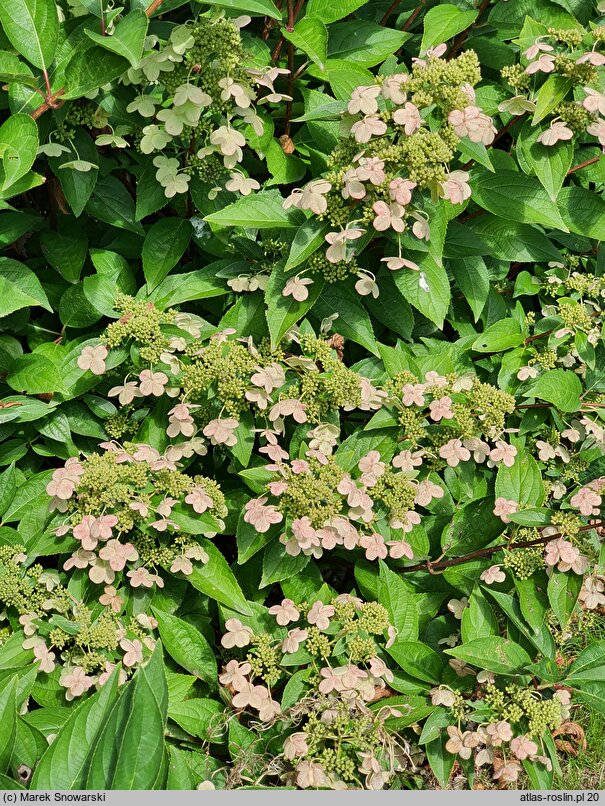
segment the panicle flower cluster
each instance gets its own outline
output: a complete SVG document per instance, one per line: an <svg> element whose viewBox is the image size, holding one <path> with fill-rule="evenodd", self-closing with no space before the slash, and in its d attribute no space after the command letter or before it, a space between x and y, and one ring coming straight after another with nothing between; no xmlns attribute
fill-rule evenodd
<svg viewBox="0 0 605 806"><path fill-rule="evenodd" d="M492 144L496 130L491 119L477 104L473 87L481 79L477 55L471 49L448 61L442 58L444 46L433 50L423 59L415 59L412 71L377 77L375 84L355 88L348 103L346 120L350 128L351 140L336 147L329 159L330 171L292 192L284 202L284 208L295 207L312 212L320 220L327 220L331 230L325 235L326 253L315 254L307 263L306 270L323 274L331 282L355 273L358 278L355 288L360 295L378 297L378 288L373 273L358 268L354 258L359 245L366 243L370 233L394 232L399 242L398 256L380 258L390 270L419 270L417 264L402 256L399 236L407 230L420 241L430 240L430 222L422 192L428 190L433 200L444 198L455 204L463 204L470 196L469 174L463 170L450 170L457 146L465 137L473 143ZM304 270L288 281L282 294L303 302L308 296L312 278L304 276Z"/></svg>
<svg viewBox="0 0 605 806"><path fill-rule="evenodd" d="M194 531L211 538L225 527L221 519L227 514L223 495L215 481L201 476L191 477L179 471L174 462L147 444L107 442L100 444L105 453L92 455L81 461L73 458L54 472L46 490L52 498L50 507L63 515L61 524L55 529L58 537L70 535L77 547L63 566L65 570L86 568L89 579L97 585L113 585L118 578L134 588L163 587L164 582L157 570L164 568L187 575L193 573L193 562L208 562L204 549L188 535L187 521L192 518L199 522ZM179 525L180 515L185 517L185 527Z"/></svg>
<svg viewBox="0 0 605 806"><path fill-rule="evenodd" d="M149 657L156 643L150 632L158 625L155 619L144 612L132 618L125 613L126 592L118 585L105 585L97 603L86 603L76 598L68 585L69 577L57 571L49 571L37 564L32 565L23 546L5 546L0 549L0 597L6 609L2 616L8 617L11 627L10 636L17 636L23 650L29 651L40 672L50 676L54 672L59 685L65 689L65 699L70 701L81 696L92 688L104 685L120 662L119 684L123 684L139 664Z"/></svg>
<svg viewBox="0 0 605 806"><path fill-rule="evenodd" d="M552 764L543 738L569 717L571 697L568 690L560 688L550 692L550 696L515 684L500 687L496 686L493 673L482 671L477 676L477 682L485 687L465 700L463 694L444 685L431 689L431 703L449 708L458 722L447 727L448 738L445 747L448 752L465 761L472 760L476 768L491 767L494 780L504 784L516 782L522 769L521 761L539 764L551 770Z"/></svg>
<svg viewBox="0 0 605 806"><path fill-rule="evenodd" d="M598 29L585 34L576 29L556 29L551 27L542 35L536 38L521 54L521 63L505 67L501 74L517 94L501 103L498 110L514 115L535 111L539 91L546 80L552 76L559 77L567 82L568 90L564 98L554 108L547 121L548 125L542 124L538 142L549 148L560 142L571 141L575 136L587 134L595 137L601 146L605 146L605 95L600 92L605 56L599 49L603 42ZM573 100L564 100L570 93Z"/></svg>
<svg viewBox="0 0 605 806"><path fill-rule="evenodd" d="M591 351L603 342L603 299L605 295L605 284L602 278L596 276L579 262L575 255L568 255L566 263L550 262L546 271L537 269L540 290L546 298L541 307L542 316L547 317L552 326L546 331L532 317L528 322L528 338L526 342L523 363L517 373L517 378L523 382L529 382L538 378L542 372L557 367L570 369L584 379L593 362ZM587 389L586 396L589 401L596 397Z"/></svg>
<svg viewBox="0 0 605 806"><path fill-rule="evenodd" d="M425 454L434 465L456 467L459 463L472 460L479 464L486 462L489 467L502 464L509 467L514 463L516 448L505 441L506 419L515 409L515 398L492 385L482 382L473 374L443 376L434 371L427 372L422 382L412 373L406 371L395 376L387 387L390 394L389 403L397 412L403 433L404 446L416 451L404 460L408 470L423 465Z"/></svg>
<svg viewBox="0 0 605 806"><path fill-rule="evenodd" d="M294 353L285 354L279 349L273 350L264 342L256 346L251 338L238 339L233 330L210 331L198 317L174 311L162 312L152 305L121 296L116 304L124 315L106 329L99 346L85 346L78 360L80 367L99 375L110 374L120 381L107 389L109 397L116 398L122 407L118 415L105 423L108 434L117 438L129 433L134 438L152 404L164 395L175 400L167 415L166 435L172 440L165 457L173 463L207 453L208 444L230 448L238 443L240 422L251 414L259 420L270 447L260 449L272 457L277 435L284 435L287 422L315 426L311 438L321 451L330 452L335 443L330 431L329 416L335 409L375 411L386 396L366 378L346 367L324 337L305 335L295 336ZM106 368L113 350L130 346L130 372L125 375Z"/></svg>
<svg viewBox="0 0 605 806"><path fill-rule="evenodd" d="M244 47L240 30L250 22L250 17L229 18L222 15L211 14L147 35L139 64L127 70L119 79L127 98L126 111L129 117L114 128L108 125L108 113L88 101L83 108L86 113L75 116L73 110L81 110L81 105L71 105L69 119L49 132L49 141L42 146L43 153L66 160L59 167L84 172L99 168L96 164L81 158L72 138L75 124L83 124L92 129L109 129L109 133L97 134L96 146L121 149L133 145L144 155L152 155L156 179L169 199L189 191L192 178L199 179L206 187L210 199L222 190L244 196L261 187L258 181L248 176L241 166L247 147L258 148L258 138L263 135L268 124L262 107L289 100L289 96L275 89L274 85L288 70L268 65L262 68L254 66Z"/></svg>
<svg viewBox="0 0 605 806"><path fill-rule="evenodd" d="M226 660L219 681L231 696L231 705L252 731L266 731L270 725L279 724L281 737L286 736L280 755L280 771L284 781L298 788L358 788L381 789L391 782L394 776L410 767L406 741L390 733L385 726L385 718L398 714L393 708L371 710L368 705L388 695L388 685L394 676L382 657L382 647L389 647L395 636L384 607L376 602L365 602L355 595L342 594L327 601L319 600L297 604L287 598L269 608L267 613L275 619L275 627L268 632L259 632L236 618L226 619L221 645L236 657ZM290 675L290 668L299 657L306 691L294 705L282 706L275 697Z"/></svg>
<svg viewBox="0 0 605 806"><path fill-rule="evenodd" d="M426 507L432 500L443 497L443 489L429 479L417 481L401 468L399 455L389 463L381 460L379 451L371 451L360 459L352 473L344 472L335 459L311 448L304 459L280 460L266 467L274 472L274 479L267 484L266 494L246 503L244 518L258 533L265 533L275 524L284 523L285 528L279 539L290 557L302 554L319 558L326 551L341 547L347 550L363 549L367 560L391 558L413 558L413 548L405 538L422 521L417 507Z"/></svg>

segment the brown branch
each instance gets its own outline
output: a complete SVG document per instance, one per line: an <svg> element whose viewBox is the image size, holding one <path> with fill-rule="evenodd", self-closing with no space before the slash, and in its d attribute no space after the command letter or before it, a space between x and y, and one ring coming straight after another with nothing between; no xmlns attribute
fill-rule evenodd
<svg viewBox="0 0 605 806"><path fill-rule="evenodd" d="M284 127L284 133L288 136L290 135L294 87L295 80L294 71L294 47L292 43L288 41L288 47L287 51L288 59L288 68L289 72L287 88L287 95L291 99L287 101Z"/></svg>
<svg viewBox="0 0 605 806"><path fill-rule="evenodd" d="M54 109L61 105L61 103L57 103L58 99L65 93L65 88L61 88L57 92L46 98L45 102L31 112L31 117L35 120L39 117L46 111L52 108Z"/></svg>
<svg viewBox="0 0 605 806"><path fill-rule="evenodd" d="M61 88L56 93L51 93L48 77L45 69L43 75L44 75L47 91L45 101L41 105L31 112L30 116L35 120L41 116L45 112L49 109L55 109L60 107L64 102L59 100L65 92L65 88ZM148 18L161 6L164 0L155 0L145 9L145 13Z"/></svg>
<svg viewBox="0 0 605 806"><path fill-rule="evenodd" d="M603 154L598 154L597 156L589 159L575 166L571 167L568 171L566 175L568 176L586 167L599 161L602 155Z"/></svg>
<svg viewBox="0 0 605 806"><path fill-rule="evenodd" d="M162 4L163 4L164 0L154 0L145 10L145 14L149 19Z"/></svg>
<svg viewBox="0 0 605 806"><path fill-rule="evenodd" d="M288 18L286 27L289 32L293 30L294 26L302 7L304 0L299 0L294 7L292 1L293 0L288 0ZM274 63L279 59L285 42L285 37L281 34L271 55L271 59Z"/></svg>
<svg viewBox="0 0 605 806"><path fill-rule="evenodd" d="M395 10L401 1L402 0L395 0L388 9L380 21L380 26L385 26L388 20Z"/></svg>
<svg viewBox="0 0 605 806"><path fill-rule="evenodd" d="M471 30L475 28L479 23L483 13L490 4L491 0L482 0L477 10L478 12L477 16L473 24L456 36L446 57L448 60L454 58L464 44Z"/></svg>
<svg viewBox="0 0 605 806"><path fill-rule="evenodd" d="M483 209L479 209L474 212L460 218L458 223L464 223L470 220L480 216L487 212L487 211Z"/></svg>
<svg viewBox="0 0 605 806"><path fill-rule="evenodd" d="M399 572L404 573L419 571L427 571L430 573L434 573L438 570L463 564L475 559L482 557L488 557L505 549L510 550L514 550L524 548L528 548L555 540L563 536L562 534L558 533L547 537L542 537L531 540L518 542L513 544L505 543L489 548L477 550L466 555L446 560L441 560L433 562L429 560L412 566L408 566L398 569ZM581 527L580 531L587 531L605 525L605 521L601 521L587 526Z"/></svg>
<svg viewBox="0 0 605 806"><path fill-rule="evenodd" d="M402 27L403 32L407 31L414 23L416 19L421 12L424 8L424 0L420 0L419 4L406 21Z"/></svg>

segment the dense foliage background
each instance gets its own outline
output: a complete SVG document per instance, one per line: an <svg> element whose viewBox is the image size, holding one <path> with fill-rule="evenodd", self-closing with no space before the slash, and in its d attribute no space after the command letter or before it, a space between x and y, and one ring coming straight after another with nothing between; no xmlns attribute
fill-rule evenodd
<svg viewBox="0 0 605 806"><path fill-rule="evenodd" d="M0 134L0 589L0 787L73 789L554 787L600 785L597 766L605 732L604 366L605 232L605 4L586 0L426 0L216 0L123 0L0 0L2 107Z"/></svg>

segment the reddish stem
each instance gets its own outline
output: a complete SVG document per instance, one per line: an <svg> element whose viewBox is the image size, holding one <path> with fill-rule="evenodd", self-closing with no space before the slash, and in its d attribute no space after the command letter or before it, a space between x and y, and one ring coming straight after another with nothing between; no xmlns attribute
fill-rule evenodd
<svg viewBox="0 0 605 806"><path fill-rule="evenodd" d="M380 26L385 26L391 16L401 1L402 0L395 0L388 9L380 21Z"/></svg>
<svg viewBox="0 0 605 806"><path fill-rule="evenodd" d="M603 154L598 154L597 156L589 159L577 165L572 167L568 170L567 175L568 176L590 165L598 162Z"/></svg>
<svg viewBox="0 0 605 806"><path fill-rule="evenodd" d="M482 0L482 1L478 8L478 14L474 23L467 29L461 32L455 39L447 55L448 60L455 57L464 44L471 30L479 24L481 17L483 13L489 5L491 0Z"/></svg>
<svg viewBox="0 0 605 806"><path fill-rule="evenodd" d="M558 533L547 537L542 537L527 541L521 541L513 544L507 543L500 544L491 548L481 549L462 556L446 560L438 560L434 562L428 561L411 566L400 568L398 572L405 573L419 571L429 571L429 573L434 573L439 570L467 563L472 560L482 557L488 557L505 549L512 551L517 549L526 548L546 543L564 536ZM581 527L581 531L586 531L605 525L605 521Z"/></svg>
<svg viewBox="0 0 605 806"><path fill-rule="evenodd" d="M44 68L43 73L45 81L47 95L44 103L31 112L31 116L34 120L40 117L43 113L49 109L56 109L60 107L63 102L56 102L65 92L65 88L61 88L56 92L52 94L49 78L46 70ZM164 0L155 0L145 9L145 13L148 18L161 6Z"/></svg>
<svg viewBox="0 0 605 806"><path fill-rule="evenodd" d="M414 10L410 16L403 25L401 30L404 32L408 30L414 23L416 19L424 8L424 2L420 2L418 6Z"/></svg>
<svg viewBox="0 0 605 806"><path fill-rule="evenodd" d="M145 10L145 14L149 19L162 4L163 4L164 0L154 0Z"/></svg>

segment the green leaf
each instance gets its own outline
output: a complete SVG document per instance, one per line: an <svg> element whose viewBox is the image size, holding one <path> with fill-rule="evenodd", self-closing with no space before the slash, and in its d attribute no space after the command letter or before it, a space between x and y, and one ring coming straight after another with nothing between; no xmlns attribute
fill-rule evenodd
<svg viewBox="0 0 605 806"><path fill-rule="evenodd" d="M250 608L238 582L222 554L210 540L199 538L199 542L209 557L209 561L205 565L195 564L193 573L187 576L187 581L197 589L211 598L232 609L245 615L250 615Z"/></svg>
<svg viewBox="0 0 605 806"><path fill-rule="evenodd" d="M293 184L303 177L306 171L305 165L301 159L292 154L286 154L282 145L276 138L272 138L269 143L265 151L265 156L267 168L272 178L265 183L265 188L276 185Z"/></svg>
<svg viewBox="0 0 605 806"><path fill-rule="evenodd" d="M198 535L208 532L221 531L221 527L217 519L208 512L200 514L191 512L186 506L177 504L171 513L171 517L179 527L179 529L187 534ZM165 415L162 411L160 433L164 432ZM148 444L154 444L154 440L147 438ZM140 439L144 436L139 432Z"/></svg>
<svg viewBox="0 0 605 806"><path fill-rule="evenodd" d="M598 194L585 188L577 186L570 186L562 189L558 198L558 203L562 218L571 232L590 238L598 240L605 240L605 200Z"/></svg>
<svg viewBox="0 0 605 806"><path fill-rule="evenodd" d="M365 4L367 0L309 0L306 7L306 14L318 17L326 24L331 23L344 18Z"/></svg>
<svg viewBox="0 0 605 806"><path fill-rule="evenodd" d="M477 17L478 11L462 11L454 5L444 4L435 6L426 13L424 20L424 32L420 48L421 52L425 52L430 48L438 44L444 43L470 26Z"/></svg>
<svg viewBox="0 0 605 806"><path fill-rule="evenodd" d="M186 752L172 745L168 747L169 753L169 757L168 774L166 784L166 790L193 790L195 787L195 782L193 772L186 762Z"/></svg>
<svg viewBox="0 0 605 806"><path fill-rule="evenodd" d="M495 496L515 501L520 504L535 507L540 507L544 500L545 495L541 472L535 459L524 448L521 444L516 443L517 453L511 468L501 464L498 468L495 485Z"/></svg>
<svg viewBox="0 0 605 806"><path fill-rule="evenodd" d="M6 771L12 754L16 736L17 726L17 693L18 675L14 675L9 681L4 680L0 692L0 772Z"/></svg>
<svg viewBox="0 0 605 806"><path fill-rule="evenodd" d="M605 641L598 641L589 646L579 654L570 667L567 678L563 682L573 687L578 693L578 698L592 708L600 713L605 715Z"/></svg>
<svg viewBox="0 0 605 806"><path fill-rule="evenodd" d="M46 357L38 353L32 353L19 356L13 364L6 380L9 386L16 391L31 394L41 394L55 392L60 392L63 388L63 380L60 370Z"/></svg>
<svg viewBox="0 0 605 806"><path fill-rule="evenodd" d="M220 226L237 226L261 229L298 227L305 218L295 207L284 210L282 196L275 190L270 191L261 191L246 197L242 197L233 203L205 217L206 222Z"/></svg>
<svg viewBox="0 0 605 806"><path fill-rule="evenodd" d="M238 551L238 564L242 565L259 551L272 539L276 536L279 528L277 524L266 533L259 533L252 525L247 523L244 519L245 512L243 510L239 516L236 531L236 539ZM250 472L254 472L255 468L250 471L241 471L240 476ZM264 483L261 488L264 492Z"/></svg>
<svg viewBox="0 0 605 806"><path fill-rule="evenodd" d="M507 318L495 322L476 338L471 347L475 352L490 353L496 353L505 351L518 346L524 342L525 336L521 331L520 325L515 319Z"/></svg>
<svg viewBox="0 0 605 806"><path fill-rule="evenodd" d="M16 82L35 87L38 83L29 67L21 61L17 55L7 50L0 51L0 81L5 82Z"/></svg>
<svg viewBox="0 0 605 806"><path fill-rule="evenodd" d="M525 666L531 663L531 659L522 647L510 640L493 635L474 640L452 649L446 650L446 654L451 655L469 664L498 674L511 675L521 672Z"/></svg>
<svg viewBox="0 0 605 806"><path fill-rule="evenodd" d="M255 422L253 414L249 410L244 410L239 419L239 424L234 433L237 440L236 444L228 448L242 467L247 467L251 458L255 440Z"/></svg>
<svg viewBox="0 0 605 806"><path fill-rule="evenodd" d="M31 306L41 306L51 312L52 308L42 286L35 273L25 264L10 258L0 257L0 317L6 316L14 311Z"/></svg>
<svg viewBox="0 0 605 806"><path fill-rule="evenodd" d="M548 599L555 615L562 629L565 629L569 621L574 610L579 593L582 586L583 576L570 572L562 572L554 569L549 579L547 589Z"/></svg>
<svg viewBox="0 0 605 806"><path fill-rule="evenodd" d="M418 608L415 595L411 592L405 582L382 561L380 561L380 570L378 582L378 599L387 610L389 614L391 624L396 627L399 639L417 641L419 636L419 619Z"/></svg>
<svg viewBox="0 0 605 806"><path fill-rule="evenodd" d="M66 99L75 99L92 92L107 83L116 79L130 68L129 60L91 42L88 47L81 46L76 49L74 55L67 65L65 73L66 85L66 91L62 97Z"/></svg>
<svg viewBox="0 0 605 806"><path fill-rule="evenodd" d="M184 302L210 298L226 294L229 290L224 280L217 276L217 265L220 261L210 264L199 270L182 274L174 274L167 276L154 290L148 297L158 307L163 310Z"/></svg>
<svg viewBox="0 0 605 806"><path fill-rule="evenodd" d="M551 518L551 511L546 508L528 508L512 513L508 517L510 521L523 526L540 526L549 525Z"/></svg>
<svg viewBox="0 0 605 806"><path fill-rule="evenodd" d="M17 475L14 463L11 463L7 468L0 476L0 516L4 515L14 498L17 485Z"/></svg>
<svg viewBox="0 0 605 806"><path fill-rule="evenodd" d="M101 789L142 790L156 788L159 776L165 764L164 732L166 723L168 699L166 678L164 673L161 644L158 643L150 660L146 665L140 666L111 711L98 738L91 760L85 789Z"/></svg>
<svg viewBox="0 0 605 806"><path fill-rule="evenodd" d="M0 192L0 200L4 201L28 192L42 185L46 181L46 177L42 175L30 170L7 189Z"/></svg>
<svg viewBox="0 0 605 806"><path fill-rule="evenodd" d="M381 455L382 461L390 461L395 452L397 445L395 437L396 429L390 428L383 428L378 430L368 431L355 431L340 444L334 455L339 466L346 472L351 472L362 457L372 450L377 450Z"/></svg>
<svg viewBox="0 0 605 806"><path fill-rule="evenodd" d="M440 785L444 789L448 789L448 783L454 764L456 760L456 756L445 749L448 736L442 732L441 736L426 744L425 748L427 756L431 769Z"/></svg>
<svg viewBox="0 0 605 806"><path fill-rule="evenodd" d="M97 182L93 195L86 206L86 211L95 218L118 228L124 229L139 235L144 235L144 230L141 224L135 220L135 202L123 184L114 176L109 174Z"/></svg>
<svg viewBox="0 0 605 806"><path fill-rule="evenodd" d="M311 217L300 226L296 233L292 242L284 270L287 272L293 269L302 263L309 257L324 243L325 235L329 229L329 222L319 222L315 217Z"/></svg>
<svg viewBox="0 0 605 806"><path fill-rule="evenodd" d="M91 755L95 745L95 740L105 724L116 701L119 670L115 670L111 677L102 688L91 697L75 706L68 719L59 731L56 738L43 755L35 770L31 785L32 789L62 790L81 789L85 787Z"/></svg>
<svg viewBox="0 0 605 806"><path fill-rule="evenodd" d="M282 14L271 0L196 0L204 5L208 5L235 11L242 11L254 15L267 16L273 19L281 20Z"/></svg>
<svg viewBox="0 0 605 806"><path fill-rule="evenodd" d="M180 260L190 241L192 232L192 226L188 220L174 217L168 217L157 220L150 228L145 238L142 251L142 259L145 278L150 291L154 289Z"/></svg>
<svg viewBox="0 0 605 806"><path fill-rule="evenodd" d="M541 87L536 97L536 106L532 120L532 125L535 126L545 118L566 96L573 85L572 80L560 75L555 74L548 77L548 78Z"/></svg>
<svg viewBox="0 0 605 806"><path fill-rule="evenodd" d="M532 386L528 395L551 403L562 412L574 412L579 410L581 405L581 396L583 391L581 381L575 373L569 370L559 369L553 369L542 373Z"/></svg>
<svg viewBox="0 0 605 806"><path fill-rule="evenodd" d="M418 259L411 258L420 265L420 271L415 271L403 269L393 272L393 280L406 300L432 322L441 328L449 306L451 296L450 283L445 268L437 263L431 255L425 255Z"/></svg>
<svg viewBox="0 0 605 806"><path fill-rule="evenodd" d="M224 732L225 721L224 706L215 700L203 698L185 700L170 707L169 714L170 719L174 720L181 728L191 735L209 742L219 742Z"/></svg>
<svg viewBox="0 0 605 806"><path fill-rule="evenodd" d="M492 608L479 587L476 587L470 597L468 605L463 611L461 622L461 630L462 640L464 644L498 634L499 628L497 619Z"/></svg>
<svg viewBox="0 0 605 806"><path fill-rule="evenodd" d="M313 313L321 320L337 313L338 317L332 325L332 329L346 338L360 344L376 356L380 355L370 318L364 308L357 293L342 285L337 287L333 284L326 284L313 308Z"/></svg>
<svg viewBox="0 0 605 806"><path fill-rule="evenodd" d="M517 149L521 151L524 158L533 172L545 189L552 201L556 201L573 160L574 148L573 143L568 141L560 141L552 146L545 146L537 140L544 129L535 127L526 122L523 127L517 141Z"/></svg>
<svg viewBox="0 0 605 806"><path fill-rule="evenodd" d="M488 587L484 588L496 602L512 623L539 652L547 658L554 661L556 654L556 645L543 616L539 619L537 624L533 621L529 625L525 620L520 604L522 597L525 609L528 608L529 600L527 587L519 586L519 601L514 597ZM534 613L539 607L545 612L547 608L545 603L546 597L542 601L537 597L537 589L533 591L534 599L532 607ZM534 587L535 583L532 579L530 586Z"/></svg>
<svg viewBox="0 0 605 806"><path fill-rule="evenodd" d="M57 46L59 26L56 3L52 0L0 0L0 21L6 35L14 48L32 64L39 69L48 68L53 60Z"/></svg>
<svg viewBox="0 0 605 806"><path fill-rule="evenodd" d="M483 215L475 221L470 222L471 228L487 245L489 254L501 260L515 262L534 262L563 261L562 255L545 236L535 227L491 215Z"/></svg>
<svg viewBox="0 0 605 806"><path fill-rule="evenodd" d="M539 224L546 227L567 231L567 226L555 204L538 181L517 171L498 170L496 174L483 172L472 180L473 199L486 210L507 220L527 224Z"/></svg>
<svg viewBox="0 0 605 806"><path fill-rule="evenodd" d="M73 228L75 231L65 232L57 232L49 229L40 234L40 246L46 259L61 275L64 279L71 283L75 283L78 281L88 253L88 240L85 232L80 229Z"/></svg>
<svg viewBox="0 0 605 806"><path fill-rule="evenodd" d="M294 28L291 32L286 28L281 29L281 34L298 49L307 54L318 66L320 70L324 69L325 64L327 57L327 48L328 34L326 26L322 20L317 17L307 16L302 19L295 24Z"/></svg>
<svg viewBox="0 0 605 806"><path fill-rule="evenodd" d="M65 197L75 216L79 217L83 211L96 185L98 174L98 169L94 168L87 172L83 172L70 169L61 169L60 166L66 161L66 157L50 158L49 163L53 172L58 179ZM88 134L82 127L78 127L73 142L80 158L94 164L98 158L96 146Z"/></svg>
<svg viewBox="0 0 605 806"><path fill-rule="evenodd" d="M605 666L605 640L601 640L595 642L582 651L575 659L571 665L568 672L567 680L583 676L585 680L590 677L590 672L597 672L601 673Z"/></svg>
<svg viewBox="0 0 605 806"><path fill-rule="evenodd" d="M330 59L344 60L368 68L373 67L382 62L398 50L411 35L407 33L384 27L369 21L356 19L331 26L328 51Z"/></svg>
<svg viewBox="0 0 605 806"><path fill-rule="evenodd" d="M449 260L449 266L460 290L466 299L474 316L474 322L478 320L484 308L489 294L490 282L489 274L484 260L478 256L469 255L464 260L458 259Z"/></svg>
<svg viewBox="0 0 605 806"><path fill-rule="evenodd" d="M534 632L538 633L546 627L545 633L551 632L546 624L546 617L548 609L548 600L543 583L546 582L546 577L533 576L532 578L526 579L515 579L515 585L519 599L520 610L525 620Z"/></svg>
<svg viewBox="0 0 605 806"><path fill-rule="evenodd" d="M84 30L87 36L98 45L128 60L132 67L136 68L142 59L143 49L149 21L144 11L140 10L133 10L121 19L110 36L100 34L89 30Z"/></svg>
<svg viewBox="0 0 605 806"><path fill-rule="evenodd" d="M174 660L187 671L210 684L215 686L217 675L217 663L212 649L202 633L191 624L175 616L153 607L153 612L158 623L158 628L163 645Z"/></svg>
<svg viewBox="0 0 605 806"><path fill-rule="evenodd" d="M290 278L285 274L282 261L274 267L267 286L265 297L267 307L266 315L272 347L276 348L284 334L297 322L304 317L313 306L322 292L324 285L322 277L316 275L312 285L307 286L308 294L307 299L301 302L296 301L292 295L283 296L283 290Z"/></svg>
<svg viewBox="0 0 605 806"><path fill-rule="evenodd" d="M440 683L443 672L443 664L439 655L427 645L418 641L403 641L397 640L387 651L407 674L416 679L434 685Z"/></svg>
<svg viewBox="0 0 605 806"><path fill-rule="evenodd" d="M152 162L148 162L137 176L135 217L138 222L166 206L169 201L165 194L164 189L159 183L156 178L156 169Z"/></svg>
<svg viewBox="0 0 605 806"><path fill-rule="evenodd" d="M292 578L305 568L310 561L310 557L301 552L298 556L294 557L286 553L282 544L277 540L273 540L270 544L266 546L263 557L262 576L259 588L263 588L271 584Z"/></svg>
<svg viewBox="0 0 605 806"><path fill-rule="evenodd" d="M454 556L460 556L472 551L486 546L502 533L505 527L502 520L493 515L494 501L490 495L469 502L456 509L454 516L443 532L441 539L441 548Z"/></svg>
<svg viewBox="0 0 605 806"><path fill-rule="evenodd" d="M350 63L346 60L329 58L326 63L324 71L320 71L315 64L308 67L308 74L329 83L335 98L340 101L348 101L355 87L373 84L374 76L370 71L357 64Z"/></svg>
<svg viewBox="0 0 605 806"><path fill-rule="evenodd" d="M34 120L28 115L19 113L10 116L0 127L0 154L2 154L2 161L0 173L0 190L6 191L29 172L37 155L38 143L38 128Z"/></svg>

